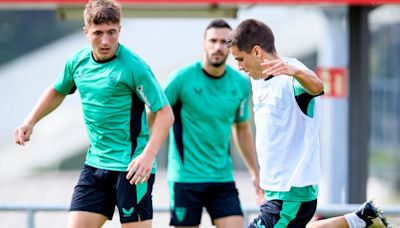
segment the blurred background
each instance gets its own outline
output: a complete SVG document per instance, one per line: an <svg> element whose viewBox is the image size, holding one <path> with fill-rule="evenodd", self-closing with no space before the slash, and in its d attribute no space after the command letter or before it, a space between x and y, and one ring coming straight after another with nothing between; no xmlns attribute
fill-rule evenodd
<svg viewBox="0 0 400 228"><path fill-rule="evenodd" d="M400 205L400 1L381 1L385 4L372 4L367 1L320 1L307 1L302 5L290 0L278 5L273 1L258 1L240 4L236 3L196 1L190 4L156 3L146 6L125 0L120 41L144 59L152 68L161 85L173 70L201 58L203 51L201 46L205 28L212 18L224 18L234 27L244 19L253 18L261 20L270 26L275 35L277 50L281 56L295 57L302 61L311 69L316 71L325 84L321 138L322 181L319 200L320 206L355 204L361 203L367 199L375 199L380 205ZM53 83L63 70L65 61L70 54L88 43L83 33L82 4L70 4L66 1L49 1L45 4L30 0L13 2L0 0L0 204L0 208L11 206L40 206L53 205L67 207L88 147L88 142L82 116L78 93L68 97L60 107L36 126L31 141L23 148L13 143L13 131L23 120L32 108L44 89ZM154 207L168 208L166 176L167 141L157 156L158 175L154 192ZM249 177L237 153L233 152L236 180L244 208L257 208ZM61 227L66 225L66 212L40 212L36 214L34 223L38 227ZM0 227L26 227L26 213L0 209ZM169 216L165 213L154 218L154 227L167 227ZM118 220L110 222L105 227L118 227ZM202 227L211 226L206 216ZM236 64L230 56L228 63L237 68Z"/></svg>

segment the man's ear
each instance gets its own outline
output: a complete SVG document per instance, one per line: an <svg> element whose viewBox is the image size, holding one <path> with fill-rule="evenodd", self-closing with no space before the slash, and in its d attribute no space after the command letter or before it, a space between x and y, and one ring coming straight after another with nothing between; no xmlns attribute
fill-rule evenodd
<svg viewBox="0 0 400 228"><path fill-rule="evenodd" d="M86 35L87 33L87 27L85 26L83 26L83 31Z"/></svg>
<svg viewBox="0 0 400 228"><path fill-rule="evenodd" d="M255 45L254 47L253 45L252 52L257 58L261 58L262 56L262 49L259 45Z"/></svg>

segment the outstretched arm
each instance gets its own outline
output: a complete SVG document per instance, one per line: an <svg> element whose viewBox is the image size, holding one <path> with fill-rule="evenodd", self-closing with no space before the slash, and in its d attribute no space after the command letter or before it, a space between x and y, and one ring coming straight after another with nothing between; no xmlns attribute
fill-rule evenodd
<svg viewBox="0 0 400 228"><path fill-rule="evenodd" d="M253 137L250 126L248 121L237 123L233 125L233 138L240 154L252 178L252 181L256 191L258 198L258 203L262 203L263 196L263 192L259 186L259 170L256 157Z"/></svg>
<svg viewBox="0 0 400 228"><path fill-rule="evenodd" d="M60 105L64 99L66 95L62 94L58 92L51 86L46 89L32 110L28 116L21 125L14 130L14 140L17 144L21 145L25 145L25 142L29 141L35 125L38 122L44 117L50 113Z"/></svg>
<svg viewBox="0 0 400 228"><path fill-rule="evenodd" d="M161 146L165 140L168 134L169 130L173 123L174 119L173 113L170 105L166 105L155 113L154 121L152 127L150 138L143 152L130 163L127 170L127 179L130 179L130 184L139 184L140 182L144 183L149 178L155 157Z"/></svg>

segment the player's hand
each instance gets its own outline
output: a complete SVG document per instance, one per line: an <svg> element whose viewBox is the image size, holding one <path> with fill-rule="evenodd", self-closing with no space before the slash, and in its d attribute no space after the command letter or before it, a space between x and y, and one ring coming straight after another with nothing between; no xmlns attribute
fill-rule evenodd
<svg viewBox="0 0 400 228"><path fill-rule="evenodd" d="M130 180L130 184L133 184L138 185L139 183L143 183L147 181L149 179L153 165L154 159L155 158L148 154L143 151L143 153L139 155L139 156L132 160L127 169L127 174L126 179Z"/></svg>
<svg viewBox="0 0 400 228"><path fill-rule="evenodd" d="M261 65L264 69L262 72L263 78L266 78L270 76L285 75L287 75L291 76L295 75L296 70L295 67L292 66L288 64L282 59L278 58L279 59L270 60L264 59L264 62L261 63Z"/></svg>
<svg viewBox="0 0 400 228"><path fill-rule="evenodd" d="M20 145L25 145L25 142L28 142L33 131L33 126L28 124L22 124L21 126L17 127L14 131L14 142Z"/></svg>
<svg viewBox="0 0 400 228"><path fill-rule="evenodd" d="M266 201L264 195L264 191L260 188L261 189L257 190L257 197L256 202L258 206L259 204L259 206L265 203Z"/></svg>
<svg viewBox="0 0 400 228"><path fill-rule="evenodd" d="M255 187L256 197L257 195L256 201L257 205L260 205L264 203L265 201L264 196L264 192L261 188L259 184L260 183L259 176L253 176L252 179L253 186Z"/></svg>

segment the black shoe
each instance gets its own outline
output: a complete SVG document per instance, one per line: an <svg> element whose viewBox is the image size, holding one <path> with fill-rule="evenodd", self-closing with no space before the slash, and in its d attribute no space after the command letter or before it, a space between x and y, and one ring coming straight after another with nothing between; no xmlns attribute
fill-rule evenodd
<svg viewBox="0 0 400 228"><path fill-rule="evenodd" d="M386 228L389 227L389 223L385 217L384 218L382 210L378 207L376 205L372 200L366 202L360 207L356 213L359 218L363 219L366 223L366 227L368 227L372 225L374 225L374 227L382 227Z"/></svg>

